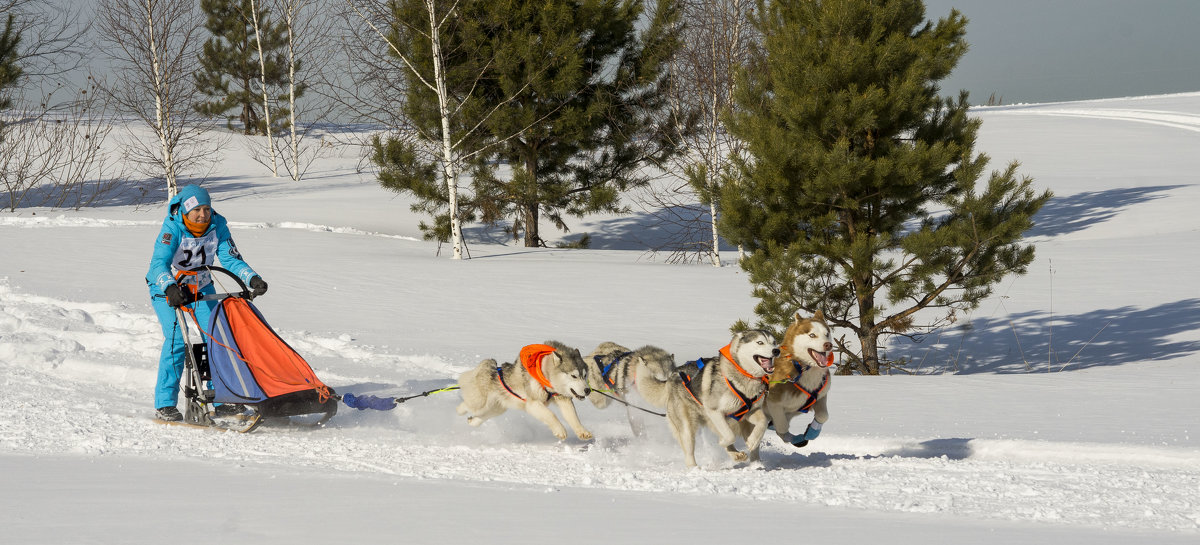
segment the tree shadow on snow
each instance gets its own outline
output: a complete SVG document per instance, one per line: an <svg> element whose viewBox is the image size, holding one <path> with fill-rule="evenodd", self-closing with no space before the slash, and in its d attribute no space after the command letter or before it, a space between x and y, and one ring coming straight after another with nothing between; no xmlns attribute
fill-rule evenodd
<svg viewBox="0 0 1200 545"><path fill-rule="evenodd" d="M1055 196L1043 206L1034 219L1035 225L1027 232L1025 236L1056 236L1084 230L1090 226L1104 222L1115 216L1122 209L1140 203L1167 197L1166 193L1183 185L1118 188L1109 190L1080 193L1061 197Z"/></svg>
<svg viewBox="0 0 1200 545"><path fill-rule="evenodd" d="M684 250L709 243L711 239L710 223L711 217L707 205L694 204L664 207L652 212L643 212L617 217L584 220L577 229L581 233L566 236L567 241L577 238L585 232L591 236L590 248L606 250L651 250L668 252L678 249ZM733 249L722 238L721 247L722 251Z"/></svg>
<svg viewBox="0 0 1200 545"><path fill-rule="evenodd" d="M709 215L707 207L696 205L664 208L653 213L643 212L611 217L588 216L574 223L571 232L563 232L555 228L543 226L542 233L552 248L557 244L556 239L564 243L573 243L585 236L590 236L589 249L602 250L669 251L699 247L709 243L711 235L706 226L703 230L696 230L695 225L708 225ZM504 220L494 225L476 224L464 225L463 232L468 243L479 243L505 245L522 245L521 239L514 239L508 230L510 224ZM733 246L721 240L721 251L733 250Z"/></svg>
<svg viewBox="0 0 1200 545"><path fill-rule="evenodd" d="M770 455L764 451L762 459L766 470L785 470L832 466L834 461L883 459L896 457L925 459L946 458L950 460L966 460L973 454L970 438L947 438L929 440L914 444L904 446L879 453L862 455L831 453L810 450L815 443L791 453L786 453L780 456Z"/></svg>
<svg viewBox="0 0 1200 545"><path fill-rule="evenodd" d="M973 454L973 449L970 444L973 439L969 438L947 438L943 439L933 439L887 451L875 457L886 458L895 457L928 459L941 458L945 457L950 460L966 460Z"/></svg>
<svg viewBox="0 0 1200 545"><path fill-rule="evenodd" d="M1018 373L1084 369L1174 358L1200 352L1200 341L1175 338L1179 334L1200 329L1200 299L1186 299L1150 308L1125 307L1114 309L1102 309L1078 315L1050 315L1044 312L1029 312L973 321L945 332L939 337L930 334L926 339L929 344L914 344L905 339L897 340L888 350L889 356L911 358L910 369L918 369L922 372L993 373Z"/></svg>

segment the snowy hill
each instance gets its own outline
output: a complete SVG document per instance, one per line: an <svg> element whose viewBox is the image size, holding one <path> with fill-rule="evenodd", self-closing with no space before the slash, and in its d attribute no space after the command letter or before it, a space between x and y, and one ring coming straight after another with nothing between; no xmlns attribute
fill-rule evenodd
<svg viewBox="0 0 1200 545"><path fill-rule="evenodd" d="M520 543L548 538L587 543L713 543L739 539L923 543L1194 543L1200 536L1200 397L1200 288L1195 272L1200 262L1200 93L983 109L980 147L996 170L1018 158L1022 173L1056 192L1031 233L1039 254L1028 275L1008 281L970 318L917 346L892 346L921 364L921 376L835 377L830 396L832 416L821 437L800 451L768 436L761 464L733 465L706 434L698 445L699 470L687 470L664 421L646 414L647 438L633 438L623 409L579 408L597 440L559 442L525 414L508 413L475 429L453 413L459 396L452 392L410 401L389 412L343 410L324 429L305 431L270 427L245 435L163 426L151 422L153 383L161 336L142 281L163 210L117 204L71 212L36 209L0 214L0 486L0 523L13 543L156 543L171 540L266 544L305 540ZM592 233L594 250L525 249L479 227L469 232L472 260L452 263L421 239L406 201L356 173L352 149L325 156L303 182L274 179L240 149L230 149L209 188L246 258L270 283L270 292L256 303L273 326L339 392L396 396L443 386L485 357L511 362L522 345L554 339L588 352L602 341L659 345L683 359L712 355L729 340L728 325L753 313L750 286L738 268L655 264L637 245L642 217L595 217L577 221L572 231Z"/></svg>

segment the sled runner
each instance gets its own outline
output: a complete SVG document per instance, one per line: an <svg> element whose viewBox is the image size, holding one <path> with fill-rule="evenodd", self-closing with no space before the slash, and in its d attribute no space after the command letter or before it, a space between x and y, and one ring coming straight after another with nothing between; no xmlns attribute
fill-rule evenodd
<svg viewBox="0 0 1200 545"><path fill-rule="evenodd" d="M274 332L251 302L253 296L240 278L220 267L206 266L196 269L223 273L237 282L241 292L201 295L198 300L217 300L201 343L192 343L187 327L182 327L185 343L191 348L185 352L185 367L182 388L185 400L183 424L222 428L245 433L256 429L265 419L312 415L312 426L320 426L336 414L338 401L334 391L319 380L306 361ZM182 325L187 310L181 308L176 311Z"/></svg>

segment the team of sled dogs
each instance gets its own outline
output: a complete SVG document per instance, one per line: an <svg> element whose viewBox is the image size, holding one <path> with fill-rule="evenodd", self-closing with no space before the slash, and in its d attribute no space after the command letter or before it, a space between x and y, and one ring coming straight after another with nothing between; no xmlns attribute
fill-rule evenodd
<svg viewBox="0 0 1200 545"><path fill-rule="evenodd" d="M460 375L458 381L463 400L456 410L474 427L510 409L523 410L547 426L559 440L567 439L567 431L548 406L553 402L578 438L587 441L594 436L580 421L573 402L587 399L602 410L614 399L624 403L629 392L635 391L648 403L663 410L688 466L695 466L695 436L703 427L711 430L734 462L757 460L761 441L770 428L784 441L801 448L817 437L828 418L827 400L833 356L830 327L819 310L812 317L802 318L798 313L786 331L782 344L777 344L772 334L761 329L739 332L715 355L676 365L674 356L655 346L646 346L633 350L612 342L602 343L589 355L554 341L524 346L515 362L501 364L490 358ZM815 416L803 432L792 434L791 418L811 410ZM641 422L629 415L634 434L642 435ZM734 444L741 437L747 451L739 451Z"/></svg>

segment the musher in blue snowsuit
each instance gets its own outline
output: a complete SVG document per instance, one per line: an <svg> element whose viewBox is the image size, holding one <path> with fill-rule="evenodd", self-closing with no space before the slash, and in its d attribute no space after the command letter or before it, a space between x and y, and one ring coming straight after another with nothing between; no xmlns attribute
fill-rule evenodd
<svg viewBox="0 0 1200 545"><path fill-rule="evenodd" d="M154 309L161 325L165 339L161 352L155 396L156 418L169 421L181 421L182 415L176 407L186 348L181 328L187 326L177 321L176 308L190 305L194 310L197 321L205 329L216 301L195 301L193 293L201 295L216 293L210 273L205 270L189 276L179 273L219 261L220 265L247 283L255 297L267 292L267 283L240 257L224 218L212 210L210 196L206 190L197 186L185 186L169 201L168 212L156 241L146 280Z"/></svg>

